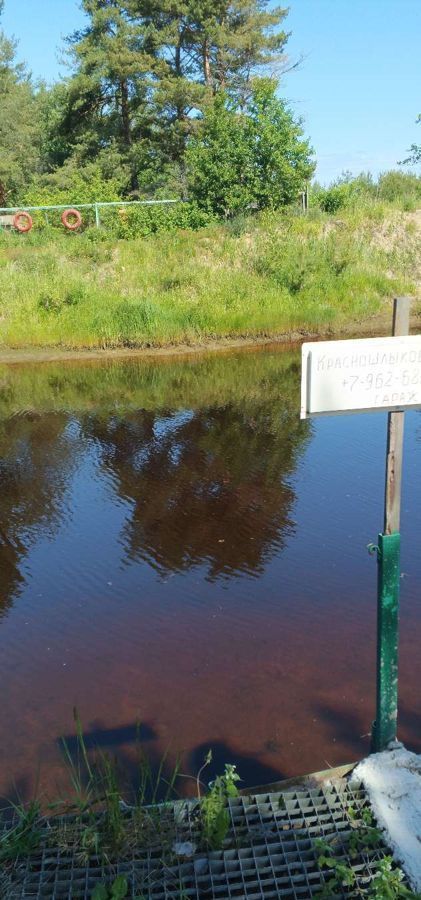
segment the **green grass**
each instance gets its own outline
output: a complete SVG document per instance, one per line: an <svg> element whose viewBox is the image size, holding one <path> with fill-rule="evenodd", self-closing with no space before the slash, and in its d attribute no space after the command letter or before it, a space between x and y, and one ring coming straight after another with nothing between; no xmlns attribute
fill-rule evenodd
<svg viewBox="0 0 421 900"><path fill-rule="evenodd" d="M368 205L340 211L340 220L316 209L305 218L292 212L268 215L195 231L182 230L123 240L107 240L107 235L92 228L81 234L64 234L51 230L20 236L5 234L0 235L0 348L62 347L77 348L178 345L222 338L272 336L298 331L326 332L363 319L380 311L385 300L398 293L416 294L419 275L417 268L421 235L413 213L405 213L374 200Z"/></svg>
<svg viewBox="0 0 421 900"><path fill-rule="evenodd" d="M155 867L165 870L177 863L180 856L222 849L230 827L228 800L238 794L236 784L240 779L233 765L225 764L225 771L206 787L200 777L213 758L210 750L195 780L191 779L197 789L197 798L189 813L184 803L175 808L173 803L178 797L181 776L178 763L171 769L165 754L157 766L152 767L140 744L140 729L137 743L138 771L137 787L129 792L125 777L116 760L98 748L88 749L76 708L74 712L75 733L72 748L64 738L62 744L69 781L69 789L64 796L53 802L33 800L28 804L20 803L0 811L0 892L2 897L14 893L13 885L19 882L21 864L32 857L35 866L39 865L39 853L50 851L53 858L58 848L64 858L68 874L70 859L80 869L93 864L109 874L114 870L115 876L97 884L91 895L98 900L121 900L132 893L128 876L116 874L118 865L133 861L133 855L150 852L155 853ZM155 876L152 869L145 879L148 887ZM136 897L141 900L145 897L142 883ZM133 881L143 880L141 871L133 875ZM44 890L51 872L44 873ZM186 896L180 884L179 898ZM183 850L187 837L189 850ZM129 796L130 806L123 798Z"/></svg>

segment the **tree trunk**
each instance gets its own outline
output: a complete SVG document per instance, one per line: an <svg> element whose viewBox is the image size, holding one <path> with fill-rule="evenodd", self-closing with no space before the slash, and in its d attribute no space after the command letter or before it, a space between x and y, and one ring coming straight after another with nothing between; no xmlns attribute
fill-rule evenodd
<svg viewBox="0 0 421 900"><path fill-rule="evenodd" d="M120 86L121 109L122 125L122 135L126 151L129 151L132 145L132 139L130 115L128 84L126 79L120 79ZM130 185L131 193L137 192L139 188L139 183L137 174L133 169L130 162L131 173L130 180Z"/></svg>
<svg viewBox="0 0 421 900"><path fill-rule="evenodd" d="M203 58L203 71L205 83L208 87L212 86L212 78L210 62L209 44L207 39L205 37L202 50Z"/></svg>
<svg viewBox="0 0 421 900"><path fill-rule="evenodd" d="M217 78L220 89L224 91L226 88L226 74L224 69L224 65L220 53L218 53L217 58ZM216 85L214 88L214 93L216 93Z"/></svg>
<svg viewBox="0 0 421 900"><path fill-rule="evenodd" d="M175 73L177 77L181 77L182 72L181 71L181 36L179 33L177 44L175 48Z"/></svg>
<svg viewBox="0 0 421 900"><path fill-rule="evenodd" d="M122 126L123 139L127 149L131 147L132 141L129 105L128 83L126 79L122 79L120 82L121 106Z"/></svg>
<svg viewBox="0 0 421 900"><path fill-rule="evenodd" d="M181 78L183 73L182 72L181 54L182 44L182 34L180 31L178 35L178 40L177 44L175 48L175 74L177 78ZM184 108L182 104L178 102L176 106L176 117L178 121L183 121L185 117L185 112Z"/></svg>

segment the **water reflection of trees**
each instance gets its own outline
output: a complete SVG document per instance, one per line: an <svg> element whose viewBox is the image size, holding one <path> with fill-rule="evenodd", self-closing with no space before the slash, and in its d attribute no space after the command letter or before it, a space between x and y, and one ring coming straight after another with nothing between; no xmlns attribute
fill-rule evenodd
<svg viewBox="0 0 421 900"><path fill-rule="evenodd" d="M274 551L283 545L286 535L292 530L291 510L295 497L290 478L308 433L306 425L299 422L296 405L262 398L254 401L181 413L156 414L145 411L103 421L91 417L82 424L88 435L101 443L103 464L113 471L121 495L134 504L124 537L129 558L145 558L161 571L183 571L196 564L205 564L209 578L241 572L258 574Z"/></svg>
<svg viewBox="0 0 421 900"><path fill-rule="evenodd" d="M4 609L9 606L24 580L22 573L22 561L32 543L39 537L40 531L51 533L57 525L62 515L62 501L69 472L74 464L73 444L66 431L69 416L49 415L43 416L24 414L3 422L0 428L0 490L1 494L0 515L0 608Z"/></svg>
<svg viewBox="0 0 421 900"><path fill-rule="evenodd" d="M47 368L10 377L0 399L4 407L0 430L0 569L1 583L0 604L5 607L22 586L23 559L40 534L54 534L66 512L65 493L81 453L92 457L94 463L112 471L115 488L123 498L130 500L124 538L127 559L144 559L162 571L185 571L195 565L204 565L209 578L240 572L259 573L276 548L281 548L293 525L291 518L294 495L291 477L308 434L308 424L298 422L299 363L294 354L255 355L210 359L196 364L181 362L162 367L123 363L115 367L75 367L61 372L70 406L66 412L50 412L63 401L63 382L57 395L58 374ZM130 386L130 411L116 411L117 397L125 397ZM21 385L23 390L21 402L33 412L15 415ZM69 410L85 404L76 429Z"/></svg>

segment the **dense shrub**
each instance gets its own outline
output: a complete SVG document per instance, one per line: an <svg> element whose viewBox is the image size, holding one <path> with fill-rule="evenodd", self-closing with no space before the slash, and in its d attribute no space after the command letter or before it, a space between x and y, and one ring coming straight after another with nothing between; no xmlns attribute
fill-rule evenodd
<svg viewBox="0 0 421 900"><path fill-rule="evenodd" d="M72 165L65 166L52 175L41 178L31 184L22 198L22 204L30 206L63 205L75 206L79 204L92 203L96 201L111 202L121 200L121 184L117 178L104 178L98 166L92 164L79 169Z"/></svg>
<svg viewBox="0 0 421 900"><path fill-rule="evenodd" d="M363 173L356 177L346 174L334 182L328 187L324 188L319 185L314 185L312 193L312 202L328 214L333 214L342 208L371 203L375 199L399 205L404 209L414 208L421 200L421 178L413 174L396 171L390 171L380 175L376 183L369 174Z"/></svg>
<svg viewBox="0 0 421 900"><path fill-rule="evenodd" d="M329 187L325 188L315 185L313 191L313 199L320 208L327 213L332 214L341 208L353 205L366 199L373 198L376 194L376 186L370 174L362 173L354 178L346 172L342 177L333 182Z"/></svg>
<svg viewBox="0 0 421 900"><path fill-rule="evenodd" d="M92 169L93 176L91 184L86 182L86 172L73 182L72 192L64 186L32 186L25 196L22 206L57 205L78 206L78 203L115 202L117 206L100 208L100 230L95 227L95 211L93 207L82 209L83 221L82 230L86 230L90 241L96 244L111 238L129 239L178 230L196 230L217 222L222 213L194 198L184 202L178 201L173 204L125 205L125 201L120 199L116 184L106 181L106 190L102 178ZM392 171L381 174L377 182L370 175L363 173L355 178L347 173L326 188L314 183L310 192L310 212L306 219L334 215L342 208L372 218L377 215L382 218L384 204L405 210L411 210L421 205L421 177L398 171ZM275 215L278 221L285 215L302 217L299 203L274 211L267 207L264 213L254 208L256 204L245 204L244 208L233 203L232 215L224 220L230 233L239 235L248 230L255 217ZM41 239L41 233L48 240L59 231L63 233L61 221L61 210L49 210L32 213L35 227L30 235L25 235L24 239L31 242ZM67 238L78 236L67 232ZM233 184L233 193L238 188Z"/></svg>
<svg viewBox="0 0 421 900"><path fill-rule="evenodd" d="M151 234L182 229L190 229L195 230L210 224L213 219L211 215L197 206L195 202L180 203L145 206L136 205L110 209L101 211L101 221L107 233L119 238L126 238L143 237Z"/></svg>
<svg viewBox="0 0 421 900"><path fill-rule="evenodd" d="M380 199L390 202L403 201L404 205L416 205L416 203L421 201L421 178L415 174L396 171L391 171L382 174L379 178L378 185L378 195Z"/></svg>
<svg viewBox="0 0 421 900"><path fill-rule="evenodd" d="M315 196L316 202L324 212L332 214L348 203L349 199L349 191L347 185L338 185L325 189L321 189Z"/></svg>
<svg viewBox="0 0 421 900"><path fill-rule="evenodd" d="M314 171L313 151L303 133L301 120L296 120L288 106L276 95L276 82L270 79L260 79L254 81L246 106L240 112L229 96L221 92L206 109L197 133L189 142L186 155L189 192L201 208L220 218L228 218L243 213L248 209L278 209L295 202L306 186Z"/></svg>

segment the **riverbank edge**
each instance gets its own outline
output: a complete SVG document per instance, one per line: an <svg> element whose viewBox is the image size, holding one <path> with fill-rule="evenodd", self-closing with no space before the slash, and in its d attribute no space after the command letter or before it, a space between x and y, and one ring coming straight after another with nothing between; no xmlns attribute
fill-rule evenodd
<svg viewBox="0 0 421 900"><path fill-rule="evenodd" d="M211 339L192 344L177 344L160 347L152 346L125 346L110 348L70 348L58 347L0 348L0 365L18 365L51 362L106 361L139 358L163 360L202 354L228 353L258 349L285 348L312 340L329 340L364 337L378 337L390 335L392 326L392 305L389 311L358 322L348 322L335 329L330 328L316 331L298 331L262 336L249 336L234 338ZM421 331L421 313L411 315L410 326L411 331Z"/></svg>

